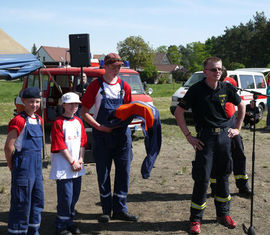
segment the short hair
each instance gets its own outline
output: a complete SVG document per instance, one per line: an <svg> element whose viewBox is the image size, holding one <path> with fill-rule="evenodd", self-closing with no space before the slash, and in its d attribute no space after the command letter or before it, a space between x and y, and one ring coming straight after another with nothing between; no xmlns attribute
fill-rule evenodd
<svg viewBox="0 0 270 235"><path fill-rule="evenodd" d="M203 62L203 66L205 69L208 64L209 63L215 63L221 61L223 61L218 57L210 57L206 58Z"/></svg>
<svg viewBox="0 0 270 235"><path fill-rule="evenodd" d="M222 73L220 79L220 81L224 81L224 80L227 76L227 71L225 67L226 66L222 66Z"/></svg>

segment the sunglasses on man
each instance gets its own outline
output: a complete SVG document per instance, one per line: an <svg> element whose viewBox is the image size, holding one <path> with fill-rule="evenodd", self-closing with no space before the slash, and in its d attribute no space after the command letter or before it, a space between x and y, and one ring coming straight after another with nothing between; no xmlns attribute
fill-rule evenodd
<svg viewBox="0 0 270 235"><path fill-rule="evenodd" d="M222 70L222 68L214 68L210 69L205 69L210 71L213 72L221 72Z"/></svg>

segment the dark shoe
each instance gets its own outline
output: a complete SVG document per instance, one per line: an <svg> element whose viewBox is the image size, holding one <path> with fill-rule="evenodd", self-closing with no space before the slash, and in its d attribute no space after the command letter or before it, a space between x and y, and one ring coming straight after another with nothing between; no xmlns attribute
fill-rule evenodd
<svg viewBox="0 0 270 235"><path fill-rule="evenodd" d="M211 197L215 197L216 193L216 183L212 182L211 181L216 181L216 179L210 178L210 180L211 184L210 182L211 193Z"/></svg>
<svg viewBox="0 0 270 235"><path fill-rule="evenodd" d="M213 197L214 198L216 194L216 192L215 188L211 188L211 197Z"/></svg>
<svg viewBox="0 0 270 235"><path fill-rule="evenodd" d="M67 230L73 234L80 234L81 232L79 228L75 225L73 225L67 228Z"/></svg>
<svg viewBox="0 0 270 235"><path fill-rule="evenodd" d="M226 227L231 228L229 229L234 229L236 226L236 224L230 216L219 216L221 217L217 217L217 222L225 226Z"/></svg>
<svg viewBox="0 0 270 235"><path fill-rule="evenodd" d="M108 223L110 219L110 215L106 214L103 214L99 216L98 221L101 223Z"/></svg>
<svg viewBox="0 0 270 235"><path fill-rule="evenodd" d="M123 212L116 212L118 213L113 213L112 219L120 220L129 221L136 221L134 222L138 221L138 216Z"/></svg>
<svg viewBox="0 0 270 235"><path fill-rule="evenodd" d="M62 230L56 229L55 234L56 235L72 235L72 233L70 231L66 230Z"/></svg>
<svg viewBox="0 0 270 235"><path fill-rule="evenodd" d="M199 234L201 231L201 223L199 222L190 222L190 234Z"/></svg>
<svg viewBox="0 0 270 235"><path fill-rule="evenodd" d="M239 191L239 196L242 197L247 198L251 198L252 192L250 188L248 187L244 187L246 188L240 188Z"/></svg>

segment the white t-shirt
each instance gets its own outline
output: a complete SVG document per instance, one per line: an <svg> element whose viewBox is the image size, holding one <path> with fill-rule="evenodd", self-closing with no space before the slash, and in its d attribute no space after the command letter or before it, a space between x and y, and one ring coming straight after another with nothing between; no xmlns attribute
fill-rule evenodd
<svg viewBox="0 0 270 235"><path fill-rule="evenodd" d="M87 146L87 139L84 127L82 121L76 116L72 119L65 119L64 117L60 117L54 122L51 133L51 164L50 179L63 179L76 178L80 176L85 174L84 165L80 171L73 171L70 164L66 159L61 153L60 150L67 149L75 162L78 161L80 153L80 148Z"/></svg>

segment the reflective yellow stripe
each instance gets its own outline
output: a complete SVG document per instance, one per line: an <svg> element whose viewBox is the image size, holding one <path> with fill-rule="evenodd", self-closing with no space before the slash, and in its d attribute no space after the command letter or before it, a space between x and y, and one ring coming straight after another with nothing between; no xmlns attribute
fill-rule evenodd
<svg viewBox="0 0 270 235"><path fill-rule="evenodd" d="M195 209L202 210L206 208L206 201L204 204L200 205L197 204L193 202L191 203L191 207Z"/></svg>
<svg viewBox="0 0 270 235"><path fill-rule="evenodd" d="M234 175L234 178L237 180L242 179L247 180L248 179L248 175Z"/></svg>
<svg viewBox="0 0 270 235"><path fill-rule="evenodd" d="M217 196L215 196L215 200L219 202L223 202L223 203L227 202L231 200L231 196L230 195L226 198L222 198Z"/></svg>
<svg viewBox="0 0 270 235"><path fill-rule="evenodd" d="M212 178L210 178L210 183L213 183L211 184L216 183L216 179Z"/></svg>
<svg viewBox="0 0 270 235"><path fill-rule="evenodd" d="M8 232L11 233L18 234L25 233L26 234L27 233L27 229L25 230L18 230L8 229Z"/></svg>

